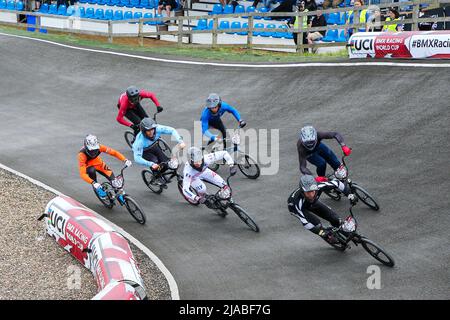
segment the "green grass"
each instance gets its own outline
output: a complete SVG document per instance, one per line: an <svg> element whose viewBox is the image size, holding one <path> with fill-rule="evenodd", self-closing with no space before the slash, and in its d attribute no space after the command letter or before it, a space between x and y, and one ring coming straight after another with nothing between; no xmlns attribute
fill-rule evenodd
<svg viewBox="0 0 450 320"><path fill-rule="evenodd" d="M43 39L61 43L93 48L114 50L140 53L156 54L162 56L185 57L194 59L219 61L236 62L302 62L323 61L340 60L348 58L347 50L343 49L339 51L321 54L306 54L302 55L295 53L276 52L261 50L252 50L241 48L218 48L214 49L208 48L177 47L176 44L172 44L140 47L137 43L133 44L108 43L106 38L97 40L86 39L75 34L51 33L45 34L37 32L29 32L22 28L13 27L0 25L0 32ZM115 39L120 43L120 39Z"/></svg>

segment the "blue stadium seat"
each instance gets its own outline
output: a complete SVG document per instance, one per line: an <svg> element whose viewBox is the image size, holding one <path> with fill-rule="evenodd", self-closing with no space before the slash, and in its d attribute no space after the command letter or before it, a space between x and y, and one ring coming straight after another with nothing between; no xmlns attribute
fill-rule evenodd
<svg viewBox="0 0 450 320"><path fill-rule="evenodd" d="M243 32L239 32L236 34L241 35L246 35L249 33L246 31L241 31ZM242 24L242 28L248 28L248 23L246 22Z"/></svg>
<svg viewBox="0 0 450 320"><path fill-rule="evenodd" d="M10 1L7 2L7 4L6 9L11 10L15 10L15 2L10 0Z"/></svg>
<svg viewBox="0 0 450 320"><path fill-rule="evenodd" d="M241 23L237 21L235 21L231 23L231 29L240 29L241 27ZM236 33L237 35L237 32L229 32L232 33Z"/></svg>
<svg viewBox="0 0 450 320"><path fill-rule="evenodd" d="M134 12L133 17L133 19L139 19L143 17L143 16L142 12L138 11L136 12Z"/></svg>
<svg viewBox="0 0 450 320"><path fill-rule="evenodd" d="M338 22L336 23L339 25L345 25L346 21L348 17L347 12L344 12L340 14L340 17Z"/></svg>
<svg viewBox="0 0 450 320"><path fill-rule="evenodd" d="M235 9L234 13L237 14L241 13L245 13L245 7L241 5L237 5L235 8Z"/></svg>
<svg viewBox="0 0 450 320"><path fill-rule="evenodd" d="M333 42L337 40L338 36L338 30L334 29L332 30L327 30L325 37L324 36L321 40L325 42Z"/></svg>
<svg viewBox="0 0 450 320"><path fill-rule="evenodd" d="M336 41L337 42L347 42L347 39L345 35L345 30L341 30L339 33L339 35Z"/></svg>
<svg viewBox="0 0 450 320"><path fill-rule="evenodd" d="M114 13L112 9L109 9L105 10L105 12L104 19L107 20L113 20L114 14Z"/></svg>
<svg viewBox="0 0 450 320"><path fill-rule="evenodd" d="M85 12L84 18L86 18L93 19L94 17L94 8L92 7L88 7Z"/></svg>
<svg viewBox="0 0 450 320"><path fill-rule="evenodd" d="M254 28L264 28L264 24L262 23L256 23L254 26ZM254 31L253 34L253 36L260 36L264 33L259 31Z"/></svg>
<svg viewBox="0 0 450 320"><path fill-rule="evenodd" d="M219 28L219 29L223 30L224 29L228 29L230 28L230 24L229 21L222 20L224 21L220 21Z"/></svg>
<svg viewBox="0 0 450 320"><path fill-rule="evenodd" d="M207 20L205 19L202 19L198 20L197 26L193 29L196 30L206 30L208 28L207 24Z"/></svg>
<svg viewBox="0 0 450 320"><path fill-rule="evenodd" d="M284 34L284 33L280 31L281 32L274 32L272 36L272 37L277 38L283 38ZM287 26L285 25L280 25L275 27L278 28L287 29Z"/></svg>
<svg viewBox="0 0 450 320"><path fill-rule="evenodd" d="M250 6L246 8L246 13L251 13L255 12L255 8L254 6ZM243 18L248 18L248 16L243 16Z"/></svg>
<svg viewBox="0 0 450 320"><path fill-rule="evenodd" d="M80 0L77 2L82 3L86 3L89 1L87 0Z"/></svg>
<svg viewBox="0 0 450 320"><path fill-rule="evenodd" d="M72 5L71 5L67 8L66 15L67 16L72 16L75 12L75 7Z"/></svg>
<svg viewBox="0 0 450 320"><path fill-rule="evenodd" d="M258 11L262 13L266 13L269 12L269 9L265 7L263 7L258 10ZM264 20L271 20L271 17L263 17Z"/></svg>
<svg viewBox="0 0 450 320"><path fill-rule="evenodd" d="M45 3L43 4L42 4L39 10L40 13L44 13L44 14L48 13L49 7L49 5ZM5 3L5 9L6 7L6 1L2 0L3 1L0 1L0 8L2 8L1 6L1 2L3 2Z"/></svg>
<svg viewBox="0 0 450 320"><path fill-rule="evenodd" d="M268 31L264 33L263 36L270 37L275 37L273 36L277 33L273 31ZM268 24L266 27L266 29L275 29L276 27L276 25L274 24Z"/></svg>
<svg viewBox="0 0 450 320"><path fill-rule="evenodd" d="M165 24L164 21L160 20L162 21L156 21L156 24L159 25L163 25ZM161 14L155 14L155 18L161 18L164 16Z"/></svg>
<svg viewBox="0 0 450 320"><path fill-rule="evenodd" d="M66 15L67 9L68 8L64 5L60 5L58 8L57 14L60 15Z"/></svg>
<svg viewBox="0 0 450 320"><path fill-rule="evenodd" d="M153 14L151 13L145 13L143 17L145 19L149 18L153 18ZM152 23L151 21L147 21L145 22L144 23L144 24L149 25L153 24Z"/></svg>
<svg viewBox="0 0 450 320"><path fill-rule="evenodd" d="M113 6L117 6L120 2L120 0L110 0L110 5Z"/></svg>
<svg viewBox="0 0 450 320"><path fill-rule="evenodd" d="M213 10L208 14L212 15L217 14L222 14L223 10L223 9L222 5L218 4L216 4L213 6Z"/></svg>
<svg viewBox="0 0 450 320"><path fill-rule="evenodd" d="M103 20L104 18L104 10L99 8L95 10L94 19Z"/></svg>
<svg viewBox="0 0 450 320"><path fill-rule="evenodd" d="M159 2L158 0L150 0L150 1L152 8L158 8Z"/></svg>
<svg viewBox="0 0 450 320"><path fill-rule="evenodd" d="M97 4L97 0L88 0L88 4Z"/></svg>
<svg viewBox="0 0 450 320"><path fill-rule="evenodd" d="M208 24L208 25L207 29L210 30L214 29L213 28L213 22L215 21L211 20L210 20Z"/></svg>
<svg viewBox="0 0 450 320"><path fill-rule="evenodd" d="M106 5L108 2L108 0L97 0L97 4L100 5Z"/></svg>
<svg viewBox="0 0 450 320"><path fill-rule="evenodd" d="M144 8L151 9L153 8L150 8L150 1L148 0L140 0L140 8ZM153 2L152 3L153 5Z"/></svg>
<svg viewBox="0 0 450 320"><path fill-rule="evenodd" d="M140 0L130 0L130 7L132 7L139 8L140 6Z"/></svg>
<svg viewBox="0 0 450 320"><path fill-rule="evenodd" d="M114 13L113 21L114 20L123 20L124 16L123 18L123 11L121 10L116 10Z"/></svg>
<svg viewBox="0 0 450 320"><path fill-rule="evenodd" d="M50 5L49 9L48 14L57 14L57 5L55 4L51 4L53 5Z"/></svg>
<svg viewBox="0 0 450 320"><path fill-rule="evenodd" d="M19 11L23 11L24 9L24 3L22 1L18 1L17 3L16 1L16 10Z"/></svg>
<svg viewBox="0 0 450 320"><path fill-rule="evenodd" d="M80 8L76 9L76 11L75 15L80 17L83 18L85 17L85 8L83 7L78 7Z"/></svg>
<svg viewBox="0 0 450 320"><path fill-rule="evenodd" d="M326 19L327 24L330 25L337 24L340 18L339 17L339 13L329 13L327 18Z"/></svg>
<svg viewBox="0 0 450 320"><path fill-rule="evenodd" d="M233 14L234 12L234 7L231 5L226 5L223 10L223 14Z"/></svg>
<svg viewBox="0 0 450 320"><path fill-rule="evenodd" d="M133 15L132 11L125 11L124 14L124 20L133 19Z"/></svg>
<svg viewBox="0 0 450 320"><path fill-rule="evenodd" d="M127 7L129 4L129 0L120 0L120 6L125 7Z"/></svg>

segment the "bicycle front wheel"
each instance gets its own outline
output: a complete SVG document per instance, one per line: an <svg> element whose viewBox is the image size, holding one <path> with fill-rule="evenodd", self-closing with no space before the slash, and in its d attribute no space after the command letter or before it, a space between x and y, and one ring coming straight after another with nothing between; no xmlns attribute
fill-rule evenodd
<svg viewBox="0 0 450 320"><path fill-rule="evenodd" d="M144 182L151 191L157 194L158 194L162 193L163 189L161 185L159 183L158 185L158 180L153 173L153 172L147 169L146 169L141 172L142 177Z"/></svg>
<svg viewBox="0 0 450 320"><path fill-rule="evenodd" d="M374 258L382 263L387 266L392 267L396 264L393 258L382 248L379 245L372 241L366 238L362 237L360 241L364 249Z"/></svg>
<svg viewBox="0 0 450 320"><path fill-rule="evenodd" d="M238 205L233 203L233 204L230 205L230 207L243 222L255 232L259 232L260 230L258 226L250 216L246 213L244 209Z"/></svg>
<svg viewBox="0 0 450 320"><path fill-rule="evenodd" d="M107 196L105 197L100 197L96 191L97 190L93 189L94 192L97 197L104 206L109 209L112 209L114 205L114 202L109 195L113 192L114 192L112 187L109 182L105 182L101 184L101 185L104 191L106 192Z"/></svg>
<svg viewBox="0 0 450 320"><path fill-rule="evenodd" d="M133 144L134 143L135 139L134 133L130 131L126 131L124 134L124 137L126 142L131 149Z"/></svg>
<svg viewBox="0 0 450 320"><path fill-rule="evenodd" d="M354 192L359 199L370 208L376 211L378 211L380 208L378 204L372 196L364 189L358 185L354 183L353 184L353 188Z"/></svg>
<svg viewBox="0 0 450 320"><path fill-rule="evenodd" d="M146 222L146 216L144 212L134 199L133 199L127 195L124 196L125 206L126 208L131 215L137 222L141 224L145 224Z"/></svg>
<svg viewBox="0 0 450 320"><path fill-rule="evenodd" d="M239 163L238 166L240 170L247 178L252 179L257 179L260 175L260 170L259 166L253 158L246 154L244 154L243 157L243 163Z"/></svg>

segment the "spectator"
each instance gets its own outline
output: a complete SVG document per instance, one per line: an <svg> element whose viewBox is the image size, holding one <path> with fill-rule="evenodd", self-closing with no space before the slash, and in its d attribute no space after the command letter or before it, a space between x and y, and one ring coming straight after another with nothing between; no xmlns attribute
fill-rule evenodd
<svg viewBox="0 0 450 320"><path fill-rule="evenodd" d="M368 20L367 18L366 32L378 32L382 31L382 27L378 24L381 20L381 12L379 8L375 9L375 10L370 12L369 15Z"/></svg>
<svg viewBox="0 0 450 320"><path fill-rule="evenodd" d="M322 15L322 10L318 10L316 16L313 16L313 17L310 24L311 27L322 27L327 26L327 23L325 18L323 14ZM316 41L321 39L321 38L325 36L326 32L326 30L321 31L309 32L307 36L308 44L313 44L315 40ZM312 53L316 53L317 49L316 48L312 48Z"/></svg>
<svg viewBox="0 0 450 320"><path fill-rule="evenodd" d="M308 12L308 9L305 8L305 1L303 1L297 0L296 5L298 11L301 12ZM291 17L291 19L288 23L289 25L293 23L294 30L298 28L300 21L299 17L293 16L295 17ZM306 29L309 24L311 17L312 16L303 16L303 20L302 29ZM307 38L307 33L303 31L303 44L307 44L308 43ZM297 45L297 34L299 33L293 32L293 38L296 45ZM306 49L305 47L304 52L308 52L308 51L307 47Z"/></svg>
<svg viewBox="0 0 450 320"><path fill-rule="evenodd" d="M388 16L385 21L388 22L388 21L399 20L399 13L396 9L392 8L390 8L388 12ZM389 25L384 25L382 31L387 32L396 32L398 28L398 24L393 24Z"/></svg>
<svg viewBox="0 0 450 320"><path fill-rule="evenodd" d="M317 9L317 5L315 0L305 0L305 9L307 9L309 11L316 11Z"/></svg>
<svg viewBox="0 0 450 320"><path fill-rule="evenodd" d="M264 7L268 8L270 10L272 6L272 4L274 4L277 2L274 0L263 0ZM253 7L257 8L257 6L261 0L254 0L252 4Z"/></svg>
<svg viewBox="0 0 450 320"><path fill-rule="evenodd" d="M168 17L170 17L170 12L172 9L177 7L177 4L175 0L159 0L158 10L158 14L161 14L162 10L165 9L167 16Z"/></svg>
<svg viewBox="0 0 450 320"><path fill-rule="evenodd" d="M335 8L345 0L324 0L323 3L323 9L328 9L330 6L331 4L332 8Z"/></svg>
<svg viewBox="0 0 450 320"><path fill-rule="evenodd" d="M359 12L359 23L362 24L366 24L369 14L368 10L366 9L362 9L364 10L358 10ZM349 24L353 24L354 16L355 15L353 10L352 10L348 12L349 16L347 20L348 25ZM355 0L354 3L354 8L358 8L364 5L364 4L363 0ZM346 29L345 32L346 36L350 37L353 32L354 32L352 27L351 29ZM361 27L361 26L357 28L359 32L365 32L366 30L366 26Z"/></svg>

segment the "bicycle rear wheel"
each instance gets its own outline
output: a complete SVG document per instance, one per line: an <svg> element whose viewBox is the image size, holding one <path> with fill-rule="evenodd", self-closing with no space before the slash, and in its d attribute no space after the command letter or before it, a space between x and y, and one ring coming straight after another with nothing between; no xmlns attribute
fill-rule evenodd
<svg viewBox="0 0 450 320"><path fill-rule="evenodd" d="M126 208L131 215L137 222L141 224L145 224L146 222L146 216L144 212L134 199L130 197L127 195L124 196L125 206Z"/></svg>
<svg viewBox="0 0 450 320"><path fill-rule="evenodd" d="M104 206L109 209L112 209L114 205L114 200L111 199L110 194L114 192L112 187L110 183L106 182L105 182L101 184L101 185L104 191L106 192L107 196L103 198L99 196L97 192L93 189L94 192L97 197Z"/></svg>
<svg viewBox="0 0 450 320"><path fill-rule="evenodd" d="M135 139L134 133L131 131L127 131L124 133L124 137L126 142L131 149L133 144L134 143Z"/></svg>
<svg viewBox="0 0 450 320"><path fill-rule="evenodd" d="M181 180L177 181L178 189L180 193L187 202L192 205L197 206L199 205L199 202L193 201L184 195L183 190L183 182L184 181ZM190 191L195 194L198 195L194 188L190 187Z"/></svg>
<svg viewBox="0 0 450 320"><path fill-rule="evenodd" d="M243 222L255 232L259 232L260 230L258 226L250 216L246 213L244 209L238 205L233 203L233 204L230 205L230 207Z"/></svg>
<svg viewBox="0 0 450 320"><path fill-rule="evenodd" d="M378 211L380 208L378 204L372 196L364 189L358 185L354 183L353 184L352 188L357 197L365 204L370 208L376 211Z"/></svg>
<svg viewBox="0 0 450 320"><path fill-rule="evenodd" d="M239 163L238 166L240 170L247 178L252 179L257 179L260 175L260 170L259 166L253 158L246 154L245 153L243 157L244 161L243 163Z"/></svg>
<svg viewBox="0 0 450 320"><path fill-rule="evenodd" d="M151 191L157 194L158 194L162 193L163 189L161 185L159 184L158 183L158 179L157 179L152 171L147 169L144 169L141 173L142 177L144 182Z"/></svg>
<svg viewBox="0 0 450 320"><path fill-rule="evenodd" d="M362 237L360 241L364 249L374 258L382 263L387 266L392 267L396 264L393 258L382 248L379 245L372 241L366 238Z"/></svg>

